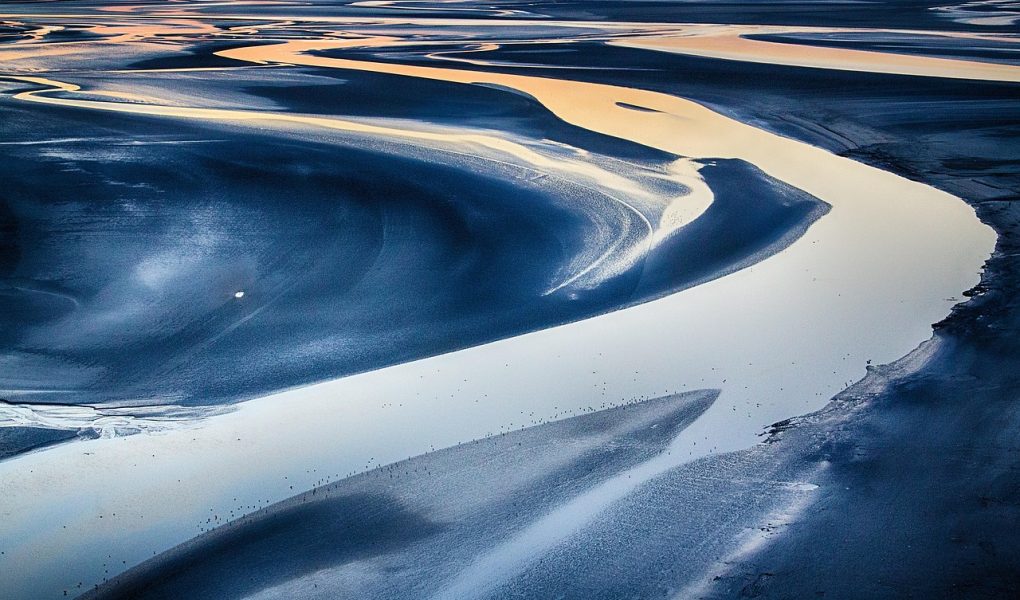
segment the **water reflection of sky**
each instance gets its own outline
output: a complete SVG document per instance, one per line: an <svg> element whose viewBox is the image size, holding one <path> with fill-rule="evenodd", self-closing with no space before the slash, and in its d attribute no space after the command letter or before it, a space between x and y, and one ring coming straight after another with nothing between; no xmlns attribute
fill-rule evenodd
<svg viewBox="0 0 1020 600"><path fill-rule="evenodd" d="M523 92L572 125L673 155L697 157L704 173L686 172L685 190L719 195L726 185L793 203L777 180L808 193L832 208L780 253L713 281L637 306L471 348L263 397L185 430L67 444L0 463L5 533L0 587L15 594L35 590L54 592L98 579L196 535L211 516L240 515L328 480L435 449L605 406L684 390L720 389L718 401L674 441L669 455L638 471L646 476L699 456L747 447L772 422L819 408L847 383L861 378L866 364L894 361L931 336L930 324L945 316L958 293L977 282L977 271L995 239L961 200L927 186L746 126L691 102L633 89L450 68L400 67L305 53L286 54L272 46L249 52L250 60L307 62L303 66L262 69L268 81L293 69L347 69L466 83L479 82ZM287 287L289 280L268 280L275 291L261 290L249 254L279 258L281 220L296 218L323 237L353 221L364 229L379 213L364 205L364 222L347 213L321 231L337 181L324 183L314 211L294 216L290 196L253 204L261 213L225 210L222 203L196 201L192 210L154 217L181 231L164 246L143 237L130 238L139 248L116 267L125 277L95 291L95 308L38 337L36 344L82 334L100 346L111 322L146 338L173 320L137 323L129 311L170 298L189 311L208 301L232 324L245 304ZM642 215L657 217L653 179L669 174L662 156L639 165L562 141L546 145L517 131L495 132L485 152L453 122L400 126L427 135L411 159L382 151L347 167L370 186L373 179L436 178L441 190L461 192L455 181L466 169L443 176L436 157L469 149L485 160L509 153L519 163L553 174L571 173L574 186L626 187L627 198L649 192ZM241 110L219 74L199 71L182 76L182 94L163 112L125 94L152 97L164 88L134 74L113 92L126 104L120 114L94 116L101 127L152 126L188 127L207 77L211 103L219 110ZM640 220L618 217L593 227L613 203L601 199L598 210L556 222L594 234L559 242L569 256L601 257L614 238L594 236ZM89 116L88 103L118 99L79 95L73 91L34 93L51 103L31 109L4 96L25 120L35 109L65 120L73 109ZM140 39L156 31L126 27L92 32L129 36L98 65L157 58L165 51ZM515 199L541 211L550 191L519 176L509 185L474 183L495 199ZM220 143L210 143L191 153L179 179L188 182L198 164L218 173ZM415 236L434 214L405 207L384 214L420 227L381 229L380 235ZM0 56L50 68L66 59L59 45L56 52L3 48ZM238 114L236 120L202 132L209 138L245 139L258 116ZM549 290L549 278L530 280L553 264L570 269L572 262L547 260L521 271L513 289ZM332 144L311 119L271 142L313 153L295 140L307 135ZM273 368L273 335L253 335L261 357L243 368ZM199 22L158 34L186 47L175 35L217 35ZM68 154L44 148L45 158L82 167L95 159ZM429 25L429 36L462 39L457 22ZM518 229L498 219L487 224L505 245ZM471 276L452 285L462 303L472 295ZM370 298L381 307L409 303L408 296ZM415 25L402 24L372 32L405 36ZM494 274L482 267L474 274L496 281L513 267L509 263ZM568 48L576 29L550 27ZM344 246L331 257L340 266L356 250ZM131 183L131 174L106 172L108 182ZM309 267L296 257L275 272ZM365 342L356 330L339 332L353 344ZM216 298L195 298L194 289L216 289ZM538 35L535 29L509 29L500 35ZM263 96L257 110L284 110ZM548 165L526 160L537 147ZM702 166L730 157L742 165ZM253 152L247 169L258 172L260 156ZM398 347L400 338L380 336L380 343ZM367 273L378 258L371 255L362 262ZM469 325L476 331L487 326L481 317ZM711 173L729 173L712 187ZM81 67L81 56L69 56L67 64ZM393 121L377 121L372 126L395 128ZM195 355L174 359L202 364ZM258 198L258 185L243 192ZM147 166L158 169L159 152Z"/></svg>

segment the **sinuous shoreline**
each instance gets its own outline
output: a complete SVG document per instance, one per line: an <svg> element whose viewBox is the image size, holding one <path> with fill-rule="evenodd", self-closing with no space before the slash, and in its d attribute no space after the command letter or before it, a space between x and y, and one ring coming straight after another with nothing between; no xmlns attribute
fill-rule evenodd
<svg viewBox="0 0 1020 600"><path fill-rule="evenodd" d="M665 485L707 490L698 474L735 460L743 474L769 481L791 477L736 520L718 550L744 560L762 546L739 536L739 529L785 507L803 506L823 479L817 464L803 461L801 442L756 446L763 426L820 409L870 364L891 363L931 337L930 324L946 317L961 291L973 287L996 238L958 195L823 149L746 123L698 102L634 87L536 75L510 73L476 62L469 71L386 59L387 52L408 49L388 35L336 40L333 30L324 38L214 50L220 58L278 65L272 69L340 70L486 86L498 96L514 89L573 126L679 157L665 177L685 177L691 206L668 219L654 188L577 152L558 155L524 136L509 136L287 112L186 106L156 103L151 96L72 83L74 76L4 75L19 82L12 100L53 110L123 114L139 118L213 122L217 136L263 121L297 128L278 139L328 128L361 139L376 136L495 156L576 182L599 182L627 198L648 193L647 205L629 209L667 231L657 242L711 235L724 201L747 189L770 190L782 210L807 202L796 190L828 206L828 213L782 221L763 251L698 274L695 287L591 318L243 402L231 412L162 432L58 445L0 462L4 515L18 515L6 523L3 563L18 566L0 575L0 587L17 597L33 590L53 596L90 587L225 521L257 525L283 509L265 507L332 481L333 490L345 490L384 466L418 454L407 465L425 464L442 448L450 469L469 462L458 445L497 434L508 442L562 425L537 425L637 400L635 411L662 404L647 398L700 390L717 398L658 449L634 461L606 466L601 479L580 484L556 503L522 509L524 516L493 545L475 541L478 553L428 582L437 595L540 594L557 588L551 572L568 568L554 548L577 543L579 531L611 534L623 509ZM546 292L594 290L623 271L598 269L630 253L602 248L568 265ZM300 566L301 577L281 576L276 582L311 595L305 584L343 585L346 578L313 581ZM725 510L702 497L703 510L686 508L685 519L710 521ZM594 577L589 598L611 592L613 586L582 570L577 578ZM685 574L685 586L719 567L710 561ZM551 536L534 537L548 519L563 525ZM670 561L669 544L680 532L668 530L659 551ZM920 372L938 362L931 360L889 373ZM754 484L724 493L746 498L757 490ZM100 592L114 598L124 593L118 580ZM534 560L547 561L548 574L536 573ZM519 558L522 547L536 548L534 557ZM439 29L469 25L437 20ZM600 25L620 44L612 25ZM1011 77L1017 67L995 67ZM868 387L869 398L888 390ZM64 556L81 557L69 569Z"/></svg>

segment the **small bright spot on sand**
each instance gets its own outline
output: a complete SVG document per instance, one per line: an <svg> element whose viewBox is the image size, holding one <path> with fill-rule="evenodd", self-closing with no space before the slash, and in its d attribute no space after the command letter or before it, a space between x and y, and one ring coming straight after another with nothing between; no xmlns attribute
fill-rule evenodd
<svg viewBox="0 0 1020 600"><path fill-rule="evenodd" d="M233 296L237 299L240 299L244 297L245 293L243 290L238 290L240 291L235 292Z"/></svg>

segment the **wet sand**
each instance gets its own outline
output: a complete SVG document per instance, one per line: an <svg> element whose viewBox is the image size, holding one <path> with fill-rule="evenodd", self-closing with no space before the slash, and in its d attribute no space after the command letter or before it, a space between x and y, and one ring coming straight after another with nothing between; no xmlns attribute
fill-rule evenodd
<svg viewBox="0 0 1020 600"><path fill-rule="evenodd" d="M5 553L25 565L55 543L76 556L88 556L94 543L110 551L45 584L63 585L119 569L194 536L206 510L236 517L309 487L423 451L664 392L705 387L722 390L718 400L660 455L577 498L550 510L568 511L574 525L543 541L547 550L593 528L609 536L647 504L636 501L665 481L693 487L690 468L751 446L766 423L816 409L842 386L863 374L865 363L891 361L931 335L928 324L946 315L956 293L976 282L975 269L990 249L991 237L958 197L889 172L888 161L872 168L817 148L834 143L825 131L796 129L810 144L769 133L786 125L778 120L741 124L743 105L709 106L631 84L576 80L596 75L504 74L491 62L450 69L406 63L390 36L337 41L320 39L214 51L222 58L275 62L339 74L360 71L517 90L573 126L696 160L700 170L685 181L711 189L713 203L679 216L678 256L728 223L715 213L749 181L763 182L776 193L779 214L811 205L796 189L832 206L827 215L771 221L773 238L760 254L735 254L727 261L672 273L667 253L645 285L660 292L675 276L702 283L681 293L577 323L242 404L236 412L210 419L192 430L65 445L0 463L0 471L19 472L19 480L5 489L8 509L24 516L12 535L28 541ZM49 110L122 115L143 119L217 123L219 132L257 122L271 123L281 139L321 130L434 144L477 148L534 167L562 166L547 148L519 138L303 114L172 105L151 94L71 83L76 78L18 74L15 101ZM535 508L524 527L447 582L452 590L534 594L556 589L563 562L548 561L548 571L512 557L548 515ZM89 474L86 482L68 481L66 497L79 494L103 508L99 516L88 506L63 505L66 517L42 524L47 505L33 506L41 485L69 472ZM605 262L598 251L566 265L565 292L601 288L605 279L587 277ZM737 522L746 525L774 508L804 500L800 494L753 506ZM613 584L582 568L576 590L611 593ZM574 178L603 178L605 162L584 163L564 163ZM711 523L719 516L705 499L684 518ZM670 560L670 530L659 547L648 537L643 547ZM133 496L125 497L114 479L131 472ZM3 584L12 590L41 585L29 572L23 580ZM720 543L719 551L745 547L735 531ZM671 582L690 582L711 569L699 565ZM656 585L658 580L637 568L629 582ZM479 581L488 564L501 566L500 576ZM146 503L145 497L175 497L171 506ZM464 22L435 21L436 28L470 27ZM245 468L254 453L261 458L259 469ZM609 26L613 37L633 25ZM53 573L46 564L35 563L39 574ZM322 20L333 31L343 19ZM763 464L751 461L746 468L759 473ZM141 533L124 538L125 526ZM600 75L619 80L622 71Z"/></svg>
<svg viewBox="0 0 1020 600"><path fill-rule="evenodd" d="M843 33L848 30L768 27L715 27L707 26L668 36L655 36L611 42L625 46L686 54L710 58L802 67L985 81L1020 82L1020 67L1015 65L917 55L902 54L798 43L780 43L754 36L812 33ZM944 34L950 37L962 37L976 43L980 38L960 35ZM859 34L880 34L889 32L878 31L852 30ZM1010 42L1010 38L990 36L992 40Z"/></svg>
<svg viewBox="0 0 1020 600"><path fill-rule="evenodd" d="M438 592L444 578L501 539L526 526L534 516L662 452L673 437L712 404L714 392L693 392L565 419L472 442L378 468L331 485L320 487L211 531L118 577L87 598L234 598L272 589L272 593L322 598L356 593L370 597L423 597Z"/></svg>

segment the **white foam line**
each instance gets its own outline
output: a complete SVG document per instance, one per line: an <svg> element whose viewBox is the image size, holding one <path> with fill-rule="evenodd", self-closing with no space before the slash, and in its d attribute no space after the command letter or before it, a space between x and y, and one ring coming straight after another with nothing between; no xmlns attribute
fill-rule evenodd
<svg viewBox="0 0 1020 600"><path fill-rule="evenodd" d="M230 406L212 406L197 407L169 405L126 407L98 407L83 405L12 403L0 401L0 428L15 427L31 427L72 431L90 430L105 438L141 433L159 433L177 429L187 429L196 427L206 418L231 412L234 408Z"/></svg>

